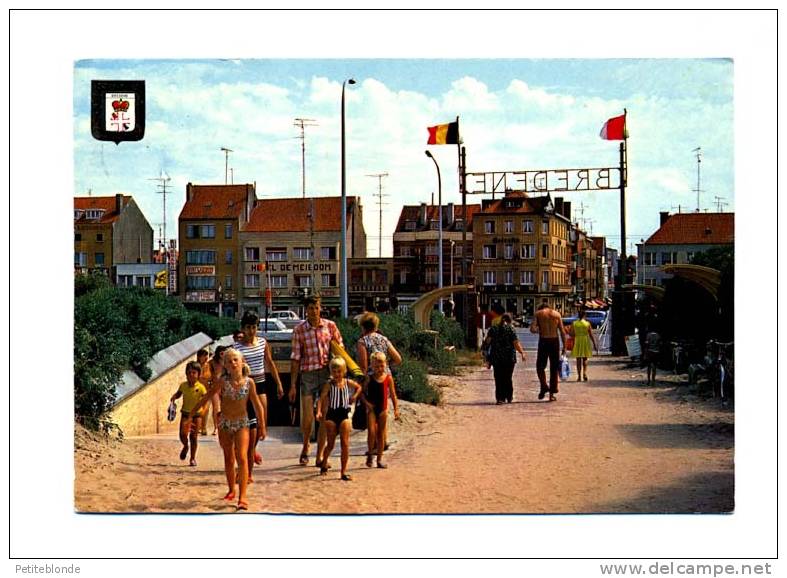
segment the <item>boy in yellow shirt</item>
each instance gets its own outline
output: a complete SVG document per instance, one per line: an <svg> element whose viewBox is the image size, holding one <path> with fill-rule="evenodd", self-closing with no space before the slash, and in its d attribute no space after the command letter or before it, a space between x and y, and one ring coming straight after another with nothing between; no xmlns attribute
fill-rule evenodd
<svg viewBox="0 0 787 578"><path fill-rule="evenodd" d="M188 416L197 403L207 392L205 386L199 382L201 367L197 361L191 361L186 366L185 370L187 381L182 383L179 388L171 398L171 403L182 396L183 400L181 408L181 418L179 434L183 447L180 453L180 459L184 461L190 450L190 466L196 466L196 455L198 443L198 434L200 430L202 415Z"/></svg>

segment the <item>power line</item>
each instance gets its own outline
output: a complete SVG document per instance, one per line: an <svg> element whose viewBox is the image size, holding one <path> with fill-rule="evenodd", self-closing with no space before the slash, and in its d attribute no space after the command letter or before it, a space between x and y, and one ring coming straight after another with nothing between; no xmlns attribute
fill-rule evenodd
<svg viewBox="0 0 787 578"><path fill-rule="evenodd" d="M304 199L306 196L306 184L305 153L305 127L310 126L318 126L314 119L300 118L296 118L293 126L300 127L300 136L294 138L301 139L302 153L302 195Z"/></svg>
<svg viewBox="0 0 787 578"><path fill-rule="evenodd" d="M379 179L378 180L378 191L376 195L379 208L379 229L378 252L378 257L380 257L382 253L381 246L382 248L382 224L383 214L382 209L383 205L388 203L383 203L383 197L390 196L382 193L382 178L388 176L387 171L386 173L368 174L365 176Z"/></svg>

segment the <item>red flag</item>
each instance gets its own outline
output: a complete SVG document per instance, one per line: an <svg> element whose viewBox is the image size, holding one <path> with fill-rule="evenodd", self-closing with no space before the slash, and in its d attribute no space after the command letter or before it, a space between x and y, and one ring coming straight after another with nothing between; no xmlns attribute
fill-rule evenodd
<svg viewBox="0 0 787 578"><path fill-rule="evenodd" d="M600 138L608 140L624 140L627 136L625 125L626 114L620 116L611 118L605 123L600 132Z"/></svg>

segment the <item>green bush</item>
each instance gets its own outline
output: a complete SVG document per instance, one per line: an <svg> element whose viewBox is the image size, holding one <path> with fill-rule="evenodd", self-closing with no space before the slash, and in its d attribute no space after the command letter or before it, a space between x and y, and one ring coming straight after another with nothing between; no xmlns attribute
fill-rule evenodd
<svg viewBox="0 0 787 578"><path fill-rule="evenodd" d="M456 375L456 355L453 353L441 348L432 352L427 359L427 362L431 373L441 375Z"/></svg>
<svg viewBox="0 0 787 578"><path fill-rule="evenodd" d="M432 329L437 331L439 335L443 345L450 345L459 348L463 346L464 342L464 333L462 327L454 318L446 317L438 311L433 311L430 320Z"/></svg>
<svg viewBox="0 0 787 578"><path fill-rule="evenodd" d="M426 365L420 361L409 359L403 356L403 363L393 369L393 373L396 385L397 396L401 399L418 403L425 403L435 405L439 404L441 400L441 396L440 391L428 382Z"/></svg>

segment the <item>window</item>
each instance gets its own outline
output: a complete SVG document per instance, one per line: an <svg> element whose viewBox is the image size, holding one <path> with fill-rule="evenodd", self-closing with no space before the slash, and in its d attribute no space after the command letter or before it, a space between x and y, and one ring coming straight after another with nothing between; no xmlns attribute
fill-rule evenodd
<svg viewBox="0 0 787 578"><path fill-rule="evenodd" d="M186 265L215 264L216 260L215 258L216 252L211 250L203 250L199 251L186 251Z"/></svg>
<svg viewBox="0 0 787 578"><path fill-rule="evenodd" d="M312 277L309 275L294 275L296 287L312 287Z"/></svg>
<svg viewBox="0 0 787 578"><path fill-rule="evenodd" d="M455 221L455 227L457 231L464 231L464 223L463 219L460 218Z"/></svg>
<svg viewBox="0 0 787 578"><path fill-rule="evenodd" d="M224 231L224 238L227 239L231 239L233 230L232 228L232 224L225 224Z"/></svg>
<svg viewBox="0 0 787 578"><path fill-rule="evenodd" d="M505 278L504 284L507 285L513 285L514 273L513 271L507 271L506 270L504 280Z"/></svg>
<svg viewBox="0 0 787 578"><path fill-rule="evenodd" d="M645 284L651 286L656 286L656 279L654 278L646 278L645 280Z"/></svg>
<svg viewBox="0 0 787 578"><path fill-rule="evenodd" d="M686 257L687 263L691 263L693 260L695 253L695 252L688 251L686 254Z"/></svg>
<svg viewBox="0 0 787 578"><path fill-rule="evenodd" d="M542 285L545 290L548 287L549 283L549 271L543 271L542 274Z"/></svg>
<svg viewBox="0 0 787 578"><path fill-rule="evenodd" d="M521 246L520 255L522 259L535 259L535 244L525 244Z"/></svg>
<svg viewBox="0 0 787 578"><path fill-rule="evenodd" d="M103 242L104 238L103 233L97 233L96 236L96 241L99 242Z"/></svg>
<svg viewBox="0 0 787 578"><path fill-rule="evenodd" d="M244 247L244 260L248 262L259 262L260 258L260 251L259 247Z"/></svg>
<svg viewBox="0 0 787 578"><path fill-rule="evenodd" d="M535 282L534 271L521 271L521 285L533 285Z"/></svg>
<svg viewBox="0 0 787 578"><path fill-rule="evenodd" d="M82 236L81 233L75 232L75 234L74 238L75 242L78 242L82 240Z"/></svg>
<svg viewBox="0 0 787 578"><path fill-rule="evenodd" d="M401 285L405 285L407 282L407 272L405 269L401 269L399 273L399 281Z"/></svg>
<svg viewBox="0 0 787 578"><path fill-rule="evenodd" d="M483 259L496 259L496 245L483 245Z"/></svg>
<svg viewBox="0 0 787 578"><path fill-rule="evenodd" d="M260 288L260 274L245 274L244 279L244 287L249 288Z"/></svg>
<svg viewBox="0 0 787 578"><path fill-rule="evenodd" d="M101 218L103 215L105 211L104 210L96 209L90 209L86 211L86 218L88 219L92 219L96 220Z"/></svg>
<svg viewBox="0 0 787 578"><path fill-rule="evenodd" d="M75 252L75 256L74 261L75 266L83 267L87 267L87 252Z"/></svg>
<svg viewBox="0 0 787 578"><path fill-rule="evenodd" d="M543 222L542 220L542 234L548 234L549 232L549 222L548 220L544 220Z"/></svg>
<svg viewBox="0 0 787 578"><path fill-rule="evenodd" d="M533 221L531 220L524 220L523 223L523 233L533 233Z"/></svg>
<svg viewBox="0 0 787 578"><path fill-rule="evenodd" d="M431 220L430 223L430 227L429 225L430 230L438 230L439 226L437 225L439 224L437 220Z"/></svg>
<svg viewBox="0 0 787 578"><path fill-rule="evenodd" d="M414 231L416 227L416 225L415 221L409 220L405 222L405 230L408 231Z"/></svg>
<svg viewBox="0 0 787 578"><path fill-rule="evenodd" d="M105 256L103 252L96 252L94 258L95 266L104 266L105 262Z"/></svg>
<svg viewBox="0 0 787 578"><path fill-rule="evenodd" d="M324 287L336 287L336 274L321 274L321 285Z"/></svg>
<svg viewBox="0 0 787 578"><path fill-rule="evenodd" d="M425 283L428 285L436 285L438 282L438 275L436 269L428 269L425 273Z"/></svg>
<svg viewBox="0 0 787 578"><path fill-rule="evenodd" d="M190 224L186 226L186 237L191 239L195 238L199 238L199 227L196 225Z"/></svg>
<svg viewBox="0 0 787 578"><path fill-rule="evenodd" d="M74 209L74 219L77 220L83 216L84 212L83 210L79 209Z"/></svg>
<svg viewBox="0 0 787 578"><path fill-rule="evenodd" d="M231 250L226 250L225 255L225 264L231 264L233 260L233 251Z"/></svg>
<svg viewBox="0 0 787 578"><path fill-rule="evenodd" d="M461 256L462 254L462 243L460 242L455 242L453 246L453 254L456 256Z"/></svg>
<svg viewBox="0 0 787 578"><path fill-rule="evenodd" d="M496 283L496 272L494 271L484 271L484 275L483 277L484 281L484 285L495 285Z"/></svg>
<svg viewBox="0 0 787 578"><path fill-rule="evenodd" d="M323 260L336 260L336 246L330 247L322 247L320 257Z"/></svg>
<svg viewBox="0 0 787 578"><path fill-rule="evenodd" d="M271 287L276 288L280 288L287 287L287 275L271 275L270 279Z"/></svg>
<svg viewBox="0 0 787 578"><path fill-rule="evenodd" d="M504 259L513 259L513 245L509 244L505 244L507 245L504 245Z"/></svg>
<svg viewBox="0 0 787 578"><path fill-rule="evenodd" d="M268 248L266 251L266 261L287 261L287 252L286 248Z"/></svg>
<svg viewBox="0 0 787 578"><path fill-rule="evenodd" d="M311 260L311 249L306 247L296 247L293 251L293 258L296 260Z"/></svg>
<svg viewBox="0 0 787 578"><path fill-rule="evenodd" d="M513 231L513 221L507 220L509 221L505 221L504 230L505 228L505 233L512 233Z"/></svg>
<svg viewBox="0 0 787 578"><path fill-rule="evenodd" d="M661 265L670 264L677 264L677 252L661 252Z"/></svg>
<svg viewBox="0 0 787 578"><path fill-rule="evenodd" d="M210 224L208 225L200 225L200 238L215 238L215 225Z"/></svg>
<svg viewBox="0 0 787 578"><path fill-rule="evenodd" d="M133 286L133 275L118 275L118 286L123 287L129 287Z"/></svg>
<svg viewBox="0 0 787 578"><path fill-rule="evenodd" d="M494 221L485 221L484 225L485 229L484 229L486 234L493 234L495 231L495 225Z"/></svg>
<svg viewBox="0 0 787 578"><path fill-rule="evenodd" d="M215 277L209 276L186 276L186 288L189 290L210 290L215 289Z"/></svg>
<svg viewBox="0 0 787 578"><path fill-rule="evenodd" d="M222 287L226 290L232 289L232 276L230 275L226 275L224 279L224 287Z"/></svg>
<svg viewBox="0 0 787 578"><path fill-rule="evenodd" d="M427 244L425 250L425 254L428 255L437 255L438 253L438 248L437 244Z"/></svg>
<svg viewBox="0 0 787 578"><path fill-rule="evenodd" d="M411 247L408 245L403 245L399 247L399 252L400 256L408 256L408 258L411 254Z"/></svg>
<svg viewBox="0 0 787 578"><path fill-rule="evenodd" d="M151 287L151 280L150 276L136 276L135 279L135 285L139 287Z"/></svg>
<svg viewBox="0 0 787 578"><path fill-rule="evenodd" d="M547 244L542 244L542 249L541 254L542 258L548 258L549 256L549 245Z"/></svg>

